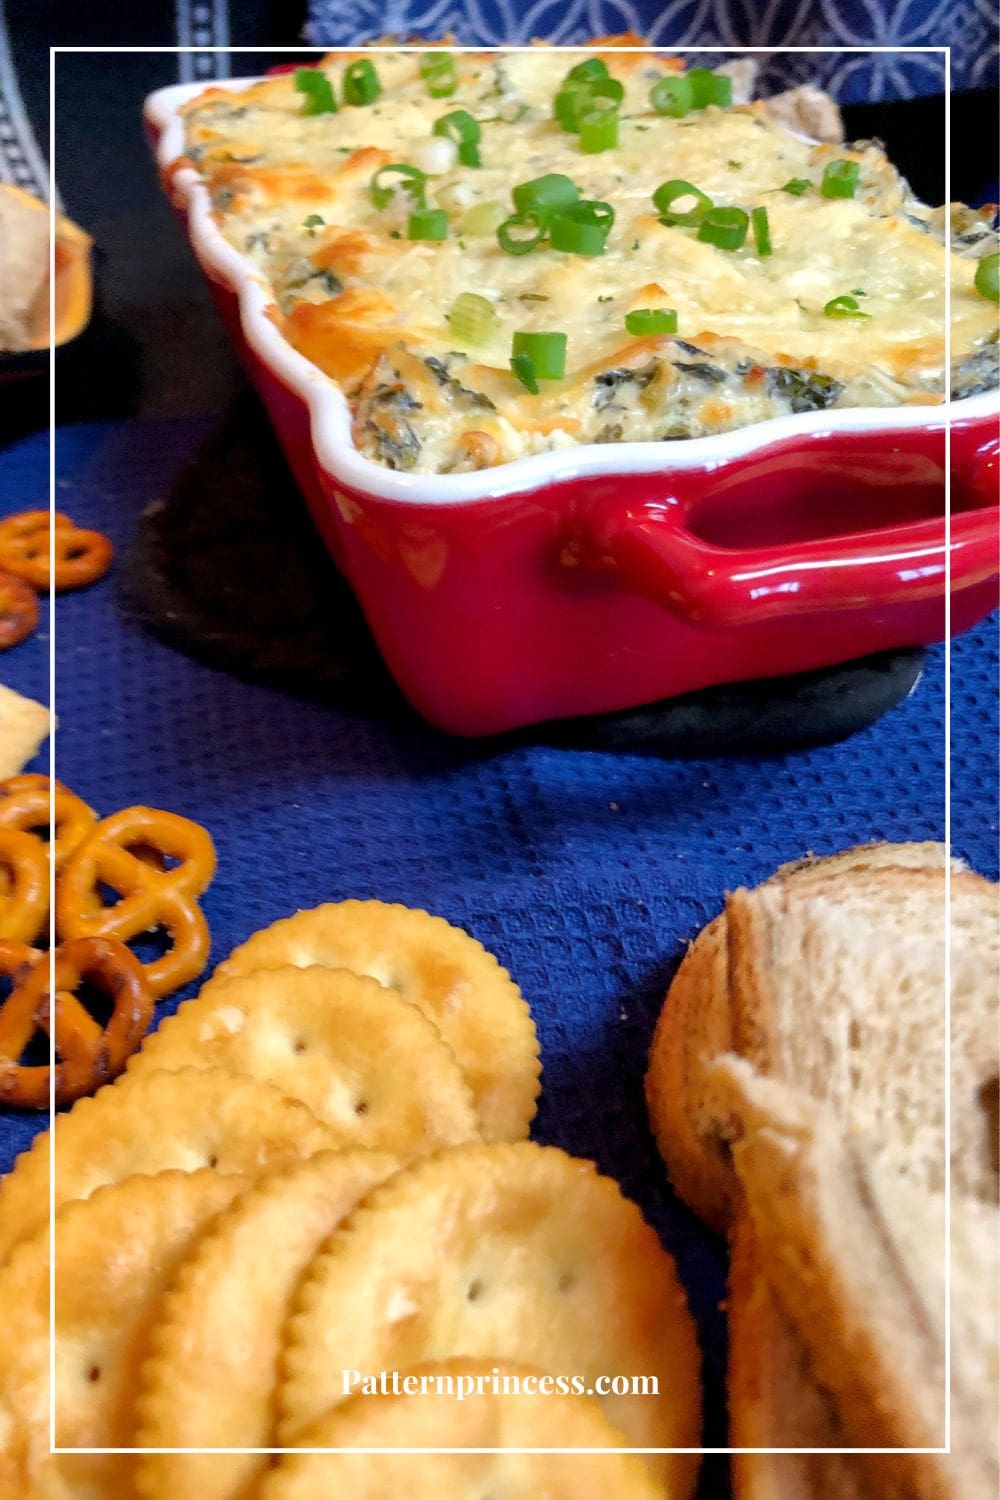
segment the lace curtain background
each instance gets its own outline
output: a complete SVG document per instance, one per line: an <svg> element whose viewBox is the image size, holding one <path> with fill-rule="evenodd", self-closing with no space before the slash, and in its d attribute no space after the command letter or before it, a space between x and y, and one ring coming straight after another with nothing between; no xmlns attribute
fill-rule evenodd
<svg viewBox="0 0 1000 1500"><path fill-rule="evenodd" d="M308 42L328 46L371 41L383 35L435 39L450 31L459 43L475 45L527 44L537 37L558 45L584 41L593 36L634 29L651 45L666 47L722 46L727 47L894 47L895 53L785 55L763 58L762 90L769 93L807 81L819 83L842 103L877 101L939 93L945 88L943 55L905 52L905 48L951 46L953 88L974 88L995 85L998 68L998 26L995 0L792 0L670 0L661 5L629 0L537 0L529 6L501 0L309 0Z"/></svg>

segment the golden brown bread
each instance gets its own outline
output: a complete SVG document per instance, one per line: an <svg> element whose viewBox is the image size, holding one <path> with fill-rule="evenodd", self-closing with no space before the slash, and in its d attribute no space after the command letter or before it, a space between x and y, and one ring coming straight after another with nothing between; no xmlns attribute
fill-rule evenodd
<svg viewBox="0 0 1000 1500"><path fill-rule="evenodd" d="M705 1102L704 1064L727 1049L749 1057L765 1072L773 1071L784 1034L774 1012L775 998L762 961L767 929L779 923L782 893L792 901L808 892L837 901L863 889L856 882L865 879L872 901L883 891L890 908L912 880L919 889L922 874L939 881L945 860L944 846L931 842L901 845L879 844L856 848L831 858L808 859L785 865L755 893L738 892L729 898L727 910L706 927L690 947L669 990L652 1040L646 1082L646 1099L653 1133L675 1189L696 1213L717 1232L724 1233L730 1221L735 1182L726 1149ZM995 909L995 887L953 862L953 897L966 896L973 911ZM815 1090L825 1091L826 1060L816 1028L810 1028L803 1051L791 1061L796 1068L810 1048L815 1052ZM848 1079L841 1078L841 1104L855 1108L866 1103ZM997 1069L986 1064L978 1086L988 1089ZM842 1038L841 1074L850 1061L849 1036ZM977 1111L969 1111L966 1129L975 1130ZM731 931L733 912L738 918L736 935ZM892 870L907 871L905 879L891 875ZM939 907L943 915L943 880ZM866 917L862 896L860 918ZM933 909L936 895L927 899Z"/></svg>
<svg viewBox="0 0 1000 1500"><path fill-rule="evenodd" d="M944 1169L943 1026L944 848L935 844L869 846L828 860L805 860L784 867L757 892L737 891L689 949L671 988L656 1030L646 1085L651 1122L676 1190L714 1229L732 1232L729 1392L731 1444L736 1447L841 1447L874 1443L868 1393L855 1411L853 1435L840 1410L844 1392L829 1394L817 1375L815 1356L776 1295L770 1277L773 1261L789 1250L773 1235L762 1249L745 1209L727 1138L741 1133L707 1074L713 1058L728 1050L751 1060L760 1073L804 1089L807 1109L811 1098L828 1099L840 1127L869 1133L881 1172L916 1181L920 1193L940 1187ZM996 1200L996 1130L989 1104L996 1094L997 888L952 862L952 1172L957 1189L987 1204ZM957 1465L940 1471L944 1489L899 1487L929 1484L927 1465L901 1478L897 1457L747 1453L733 1460L736 1500L839 1500L962 1493ZM850 1373L844 1377L848 1408L856 1388ZM839 1348L840 1329L827 1326L828 1342Z"/></svg>
<svg viewBox="0 0 1000 1500"><path fill-rule="evenodd" d="M734 1448L837 1448L850 1446L832 1399L816 1383L805 1346L781 1306L761 1268L760 1253L749 1216L741 1212L731 1233L728 1296L729 1355L727 1381L730 1414L729 1443ZM733 1500L866 1500L865 1482L856 1458L843 1455L745 1453L733 1455L732 1466Z"/></svg>
<svg viewBox="0 0 1000 1500"><path fill-rule="evenodd" d="M954 1195L951 1234L951 1454L902 1451L946 1446L946 1288L945 1197L908 1181L871 1151L865 1137L847 1135L829 1110L758 1074L742 1060L730 1055L712 1068L712 1085L722 1093L736 1132L732 1147L752 1234L750 1255L797 1335L798 1379L779 1379L765 1397L765 1409L780 1413L813 1375L816 1392L827 1391L849 1446L899 1450L851 1458L866 1476L864 1492L885 1500L986 1500L997 1493L998 1238L994 1206ZM769 1343L764 1358L754 1350L755 1369L775 1369L777 1349ZM743 1424L757 1391L737 1389ZM747 1353L746 1319L733 1333L742 1353ZM753 1489L755 1500L769 1491Z"/></svg>

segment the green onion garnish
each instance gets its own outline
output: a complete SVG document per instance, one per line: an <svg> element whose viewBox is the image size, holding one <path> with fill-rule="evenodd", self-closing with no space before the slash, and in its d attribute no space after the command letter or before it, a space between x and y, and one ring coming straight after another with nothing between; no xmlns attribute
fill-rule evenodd
<svg viewBox="0 0 1000 1500"><path fill-rule="evenodd" d="M618 143L618 116L615 110L606 108L594 110L580 117L579 126L580 149L589 154L596 154L615 147Z"/></svg>
<svg viewBox="0 0 1000 1500"><path fill-rule="evenodd" d="M419 73L427 88L429 95L434 98L448 97L455 93L458 87L458 80L454 58L451 53L443 51L433 51L422 56L419 65Z"/></svg>
<svg viewBox="0 0 1000 1500"><path fill-rule="evenodd" d="M316 115L324 113L333 113L337 111L337 105L332 85L323 72L319 68L296 68L294 75L294 88L305 96L301 113L305 115Z"/></svg>
<svg viewBox="0 0 1000 1500"><path fill-rule="evenodd" d="M478 146L481 136L481 126L466 110L455 110L443 116L434 123L432 133L452 141L457 145L459 161L466 166L477 167L481 165Z"/></svg>
<svg viewBox="0 0 1000 1500"><path fill-rule="evenodd" d="M463 292L457 297L445 317L453 334L461 341L474 344L486 342L496 326L498 319L494 307L486 298L471 292Z"/></svg>
<svg viewBox="0 0 1000 1500"><path fill-rule="evenodd" d="M566 82L582 82L588 84L592 82L609 76L607 66L600 57L591 57L573 67L566 76Z"/></svg>
<svg viewBox="0 0 1000 1500"><path fill-rule="evenodd" d="M383 209L388 205L395 189L404 189L411 197L417 206L424 207L425 184L428 176L422 170L405 163L391 163L383 166L372 176L369 186L370 195L376 208Z"/></svg>
<svg viewBox="0 0 1000 1500"><path fill-rule="evenodd" d="M589 91L592 98L596 100L608 100L612 106L616 106L623 101L625 92L623 83L608 76L597 80L589 86Z"/></svg>
<svg viewBox="0 0 1000 1500"><path fill-rule="evenodd" d="M581 113L586 111L590 104L592 96L586 87L578 85L571 88L558 91L554 97L553 104L554 116L565 131L574 132L578 127L578 120Z"/></svg>
<svg viewBox="0 0 1000 1500"><path fill-rule="evenodd" d="M825 316L835 318L869 318L870 315L862 311L856 299L848 295L842 295L832 299L825 304L823 311Z"/></svg>
<svg viewBox="0 0 1000 1500"><path fill-rule="evenodd" d="M509 362L513 374L531 394L538 395L538 385L533 365L531 360L526 354L514 354Z"/></svg>
<svg viewBox="0 0 1000 1500"><path fill-rule="evenodd" d="M668 224L693 225L700 223L705 214L712 206L712 200L691 183L682 179L674 179L661 184L652 195L654 205ZM675 202L690 197L696 200L693 207L683 211L677 211L672 207Z"/></svg>
<svg viewBox="0 0 1000 1500"><path fill-rule="evenodd" d="M441 241L447 237L448 221L447 213L442 209L432 209L421 207L413 211L409 216L407 231L410 240Z"/></svg>
<svg viewBox="0 0 1000 1500"><path fill-rule="evenodd" d="M531 211L510 216L500 224L496 231L496 236L501 249L509 254L519 256L529 253L544 240L546 232L545 224L536 212ZM527 234L519 232L528 230Z"/></svg>
<svg viewBox="0 0 1000 1500"><path fill-rule="evenodd" d="M855 161L838 159L828 163L824 169L820 187L821 196L831 199L839 198L846 199L853 198L859 177L859 164Z"/></svg>
<svg viewBox="0 0 1000 1500"><path fill-rule="evenodd" d="M344 102L349 105L360 106L371 104L382 91L376 70L370 60L366 58L355 61L345 69L343 81L343 92Z"/></svg>
<svg viewBox="0 0 1000 1500"><path fill-rule="evenodd" d="M507 215L506 207L494 200L473 204L462 215L459 222L460 233L477 236L494 234Z"/></svg>
<svg viewBox="0 0 1000 1500"><path fill-rule="evenodd" d="M772 245L770 235L768 215L765 207L757 207L751 211L751 220L758 257L763 258L772 254Z"/></svg>
<svg viewBox="0 0 1000 1500"><path fill-rule="evenodd" d="M708 210L701 221L698 232L698 239L729 251L740 248L745 241L749 223L749 218L746 212L739 208L715 207Z"/></svg>
<svg viewBox="0 0 1000 1500"><path fill-rule="evenodd" d="M726 75L715 73L705 68L696 67L689 70L686 75L690 81L692 89L692 100L694 109L703 109L709 105L730 106L732 99L732 80Z"/></svg>
<svg viewBox="0 0 1000 1500"><path fill-rule="evenodd" d="M542 215L556 211L579 200L579 190L571 180L563 174L551 173L516 185L512 190L512 201L518 213L534 213Z"/></svg>
<svg viewBox="0 0 1000 1500"><path fill-rule="evenodd" d="M693 105L693 87L689 76L681 74L660 78L650 91L649 100L651 107L659 114L676 118L680 118L689 113Z"/></svg>
<svg viewBox="0 0 1000 1500"><path fill-rule="evenodd" d="M610 205L601 201L581 200L562 209L550 219L549 230L552 247L561 251L584 255L595 256L604 254L605 242L614 222L614 211Z"/></svg>
<svg viewBox="0 0 1000 1500"><path fill-rule="evenodd" d="M975 275L974 284L978 293L983 297L994 302L1000 302L1000 252L985 256L979 261Z"/></svg>
<svg viewBox="0 0 1000 1500"><path fill-rule="evenodd" d="M567 335L561 332L514 332L512 344L512 358L525 357L531 362L533 372L537 379L557 380L564 377Z"/></svg>
<svg viewBox="0 0 1000 1500"><path fill-rule="evenodd" d="M625 314L625 327L628 332L636 336L672 333L677 332L677 314L674 309L661 308L657 309L638 309Z"/></svg>
<svg viewBox="0 0 1000 1500"><path fill-rule="evenodd" d="M570 82L556 94L553 102L555 116L564 130L574 132L579 129L581 117L602 108L610 108L620 104L624 96L624 87L619 81L606 76L599 76L590 82L580 81ZM609 101L602 105L601 101Z"/></svg>
<svg viewBox="0 0 1000 1500"><path fill-rule="evenodd" d="M307 216L303 222L303 226L312 233L316 227L324 225L325 221L322 216L314 213Z"/></svg>
<svg viewBox="0 0 1000 1500"><path fill-rule="evenodd" d="M794 196L800 196L806 193L812 185L811 180L802 178L793 178L783 185L780 190Z"/></svg>

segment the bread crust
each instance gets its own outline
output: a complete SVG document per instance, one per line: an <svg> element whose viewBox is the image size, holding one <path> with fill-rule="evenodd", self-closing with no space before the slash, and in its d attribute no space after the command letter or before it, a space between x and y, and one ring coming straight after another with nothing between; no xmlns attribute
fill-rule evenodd
<svg viewBox="0 0 1000 1500"><path fill-rule="evenodd" d="M804 1345L778 1302L761 1268L759 1249L749 1216L742 1211L734 1222L731 1238L728 1301L729 1353L727 1384L730 1415L729 1442L733 1448L815 1448L851 1446L833 1404L815 1381ZM866 1500L863 1479L856 1459L840 1455L737 1453L732 1459L733 1500Z"/></svg>
<svg viewBox="0 0 1000 1500"><path fill-rule="evenodd" d="M705 1064L729 1049L749 1058L761 1072L769 1072L774 1048L774 998L762 964L767 935L753 908L752 893L742 890L729 895L726 908L692 942L668 990L651 1043L645 1088L650 1124L673 1187L698 1216L717 1233L726 1233L738 1195L726 1148L719 1138L718 1124L706 1105ZM805 886L822 888L849 874L853 878L894 868L906 869L912 877L942 870L947 855L943 844L928 841L903 844L873 843L827 857L809 856L783 865L765 885L779 884L797 892ZM953 859L953 891L994 888ZM730 932L730 913L736 911L741 929L734 938Z"/></svg>
<svg viewBox="0 0 1000 1500"><path fill-rule="evenodd" d="M719 1138L705 1133L702 1127L700 1075L701 1060L733 1049L734 1044L730 1017L725 912L716 917L690 945L670 988L653 1036L645 1084L647 1107L654 1136L677 1194L717 1233L724 1234L729 1221L733 1176L725 1147Z"/></svg>

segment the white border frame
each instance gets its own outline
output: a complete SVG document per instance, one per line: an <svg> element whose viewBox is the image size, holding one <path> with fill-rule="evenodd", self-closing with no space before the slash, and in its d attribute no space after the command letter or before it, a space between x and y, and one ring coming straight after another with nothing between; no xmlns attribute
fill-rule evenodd
<svg viewBox="0 0 1000 1500"><path fill-rule="evenodd" d="M945 859L945 1442L943 1447L761 1448L761 1447L565 1448L59 1448L55 1442L55 1036L50 1039L49 1217L50 1295L49 1341L50 1455L205 1455L276 1456L289 1453L386 1455L473 1453L495 1455L507 1452L562 1455L632 1453L641 1455L946 1455L951 1453L951 477L950 476L952 408L960 403L963 416L988 415L998 404L992 392L959 403L945 400L945 658L944 725L945 768L944 842L948 858ZM362 480L347 479L387 498L441 503L439 482L433 495L421 493L421 482L384 470L353 451L346 422L347 402L335 389L337 405L314 399L315 367L281 340L277 359L272 359L280 373L290 373L293 388L305 394L313 419L313 438L324 465L336 479L341 468L354 468L353 460L365 467ZM644 453L650 444L617 444L627 463L603 463L604 448L592 459L585 448L580 462L563 464L564 453L544 454L507 465L499 472L516 471L505 485L492 485L485 494L470 483L479 475L445 476L452 486L473 492L448 495L449 502L485 499L556 479L569 479L582 474L660 472L664 467L659 449L655 459ZM59 54L181 54L193 52L324 54L341 51L382 53L381 47L50 47L50 327L55 327L55 68ZM622 48L628 52L747 54L781 51L790 53L942 53L945 65L945 202L951 202L951 47L743 47ZM751 428L685 443L687 451L710 444L710 453L672 461L673 468L698 468L709 462L751 451L763 444L750 440L745 444L739 439L764 429L766 443L803 430L796 417L774 419ZM882 409L844 409L845 421L833 423L840 412L828 414L821 430L882 431L930 425L923 409L902 410L898 416L915 420L887 421ZM50 444L49 445L50 506L55 509L55 353L51 348L49 362ZM55 648L56 649L55 585L50 581L50 710L56 712ZM331 455L318 418L328 411L332 427L340 435L345 432L351 453ZM151 99L201 92L206 86L238 87L241 80L213 80L159 90ZM945 369L951 368L951 278L945 278ZM237 261L247 287L262 288L258 278L247 275L243 261L215 231L222 246ZM518 52L539 50L528 47L453 47L454 52ZM49 776L56 778L55 734L50 737ZM373 484L371 476L387 473L392 481L404 481L384 488ZM557 46L546 49L566 54L589 50L585 46ZM54 910L55 874L50 863L50 910ZM50 534L50 576L54 579L54 532ZM181 173L176 180L189 176L209 200L196 173ZM54 990L54 949L50 955L50 989ZM54 839L54 809L50 805L50 840ZM308 376L310 391L302 392L300 382ZM399 50L430 50L401 46Z"/></svg>

